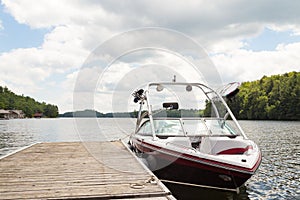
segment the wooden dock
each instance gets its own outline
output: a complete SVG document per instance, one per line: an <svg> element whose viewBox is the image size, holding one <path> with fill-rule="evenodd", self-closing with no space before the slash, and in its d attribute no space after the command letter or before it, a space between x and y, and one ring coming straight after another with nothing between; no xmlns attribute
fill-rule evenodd
<svg viewBox="0 0 300 200"><path fill-rule="evenodd" d="M90 145L78 142L46 143L39 143L5 157L0 160L0 199L11 199L108 199L174 199L167 188L134 156L122 142L117 141L115 142L94 142ZM93 149L97 151L91 153Z"/></svg>

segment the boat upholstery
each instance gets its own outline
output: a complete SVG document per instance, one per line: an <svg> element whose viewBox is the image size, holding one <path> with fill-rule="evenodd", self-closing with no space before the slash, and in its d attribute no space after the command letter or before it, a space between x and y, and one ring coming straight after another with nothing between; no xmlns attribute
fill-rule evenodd
<svg viewBox="0 0 300 200"><path fill-rule="evenodd" d="M167 140L168 140L167 143L169 145L174 145L178 147L185 148L192 148L191 143L188 137L168 137Z"/></svg>
<svg viewBox="0 0 300 200"><path fill-rule="evenodd" d="M250 140L249 142L238 137L233 139L234 138L224 137L203 137L201 143L200 148L200 152L210 154L216 155L223 154L241 154L245 153L248 149L251 149L251 145L252 147Z"/></svg>

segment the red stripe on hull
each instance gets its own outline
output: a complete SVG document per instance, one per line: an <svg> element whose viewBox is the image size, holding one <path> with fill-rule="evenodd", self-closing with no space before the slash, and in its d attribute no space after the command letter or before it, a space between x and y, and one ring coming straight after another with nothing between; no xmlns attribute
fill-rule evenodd
<svg viewBox="0 0 300 200"><path fill-rule="evenodd" d="M228 155L235 154L243 154L250 149L253 149L253 147L249 145L250 146L248 146L245 148L234 148L225 150L218 153L217 154L217 155L224 154L230 154Z"/></svg>

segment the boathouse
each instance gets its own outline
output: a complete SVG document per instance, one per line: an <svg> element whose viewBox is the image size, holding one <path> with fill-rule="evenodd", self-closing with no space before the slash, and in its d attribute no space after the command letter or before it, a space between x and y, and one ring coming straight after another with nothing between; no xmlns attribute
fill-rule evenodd
<svg viewBox="0 0 300 200"><path fill-rule="evenodd" d="M6 110L0 109L0 119L9 119L9 116L10 112Z"/></svg>
<svg viewBox="0 0 300 200"><path fill-rule="evenodd" d="M25 116L24 112L21 110L8 110L0 109L0 118L3 119L9 119L24 118Z"/></svg>
<svg viewBox="0 0 300 200"><path fill-rule="evenodd" d="M8 118L15 118L13 119L18 118L24 118L25 116L24 112L21 110L11 110L9 111L10 113L10 117Z"/></svg>
<svg viewBox="0 0 300 200"><path fill-rule="evenodd" d="M38 112L34 114L33 117L36 118L42 118L43 117L43 113L40 113Z"/></svg>

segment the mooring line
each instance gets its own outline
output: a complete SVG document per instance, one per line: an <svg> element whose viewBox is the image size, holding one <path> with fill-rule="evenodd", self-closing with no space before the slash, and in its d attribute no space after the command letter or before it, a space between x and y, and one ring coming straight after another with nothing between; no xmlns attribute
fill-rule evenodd
<svg viewBox="0 0 300 200"><path fill-rule="evenodd" d="M168 180L162 179L158 179L163 182L176 184L189 186L198 187L212 189L223 190L227 191L236 192L238 195L239 191L240 193L239 188L233 189L227 188L223 188L211 186L205 185L196 184L181 182Z"/></svg>

